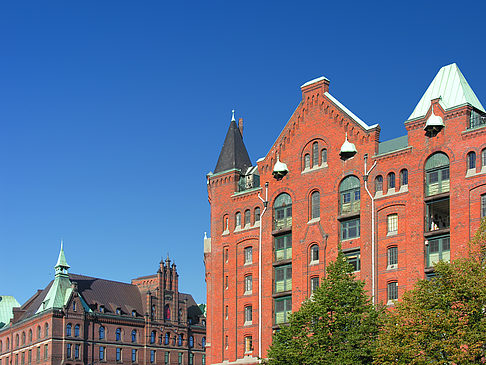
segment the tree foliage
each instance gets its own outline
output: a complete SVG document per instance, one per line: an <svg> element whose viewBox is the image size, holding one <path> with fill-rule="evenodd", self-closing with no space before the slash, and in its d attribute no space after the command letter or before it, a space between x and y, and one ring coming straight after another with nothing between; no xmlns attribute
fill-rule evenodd
<svg viewBox="0 0 486 365"><path fill-rule="evenodd" d="M478 254L484 252L486 226L484 222L471 244L475 256L455 260L451 263L439 262L435 267L436 276L431 280L420 280L413 290L404 294L401 302L397 304L395 310L389 312L380 336L375 356L375 364L457 364L486 363L485 351L486 337L486 272L483 266L484 262Z"/></svg>
<svg viewBox="0 0 486 365"><path fill-rule="evenodd" d="M290 316L289 326L285 326L274 336L273 343L269 350L267 363L272 365L287 364L368 364L372 362L372 356L378 333L379 311L375 310L364 290L364 282L357 280L352 273L352 266L348 264L344 255L340 251L336 260L329 264L326 278L322 279L321 286L315 290L311 298L307 300L302 304L301 308Z"/></svg>

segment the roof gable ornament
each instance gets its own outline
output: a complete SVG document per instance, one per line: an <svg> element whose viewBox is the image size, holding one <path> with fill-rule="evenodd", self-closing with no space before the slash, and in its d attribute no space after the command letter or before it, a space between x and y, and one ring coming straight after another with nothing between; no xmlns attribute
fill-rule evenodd
<svg viewBox="0 0 486 365"><path fill-rule="evenodd" d="M342 160L345 160L349 159L355 156L357 152L356 146L353 143L349 142L347 136L347 131L345 135L345 140L342 146L341 145L340 156Z"/></svg>
<svg viewBox="0 0 486 365"><path fill-rule="evenodd" d="M287 165L279 160L279 156L277 153L277 160L275 164L274 165L272 174L275 179L277 180L281 180L289 171Z"/></svg>
<svg viewBox="0 0 486 365"><path fill-rule="evenodd" d="M425 123L424 130L427 132L424 134L430 138L436 136L445 126L443 119L439 116L434 114L434 105L432 102L431 109L431 114L427 120L426 125Z"/></svg>
<svg viewBox="0 0 486 365"><path fill-rule="evenodd" d="M56 275L61 274L66 274L67 276L67 271L70 267L67 262L65 256L63 248L63 240L61 240L61 246L57 262L55 266L55 269Z"/></svg>

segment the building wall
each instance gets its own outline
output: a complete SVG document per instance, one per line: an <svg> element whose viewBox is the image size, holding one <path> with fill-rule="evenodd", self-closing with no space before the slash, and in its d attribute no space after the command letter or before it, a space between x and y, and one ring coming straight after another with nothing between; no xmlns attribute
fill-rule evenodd
<svg viewBox="0 0 486 365"><path fill-rule="evenodd" d="M261 188L236 193L239 171L234 170L208 175L208 194L211 207L211 249L205 255L208 307L208 363L217 364L226 360L230 362L258 355L258 245L260 225L254 223L253 213L256 206L265 209L257 194L265 198L265 183L268 183L268 209L261 218L262 240L262 356L266 357L266 350L271 343L272 332L276 329L274 305L275 296L274 240L277 233L273 226L274 211L273 204L278 195L284 192L292 197L292 258L286 262L292 265L292 310L298 309L303 300L310 296L310 278L315 276L324 277L326 265L336 257L339 244L344 251L360 249L361 267L356 276L366 282L365 290L371 291L372 267L372 201L365 189L364 174L364 156L368 155L367 166L368 170L376 163L368 178L368 188L375 203L376 271L376 301L387 303L388 283L398 282L398 298L406 290L411 289L417 279L423 279L430 270L426 268L426 242L434 238L434 232L425 234L426 197L424 191L425 172L424 167L428 157L439 151L447 154L450 161L450 192L443 197L450 198L450 229L442 232L450 236L450 254L452 259L467 254L467 244L480 223L480 196L486 193L486 167L480 165L481 152L486 146L486 128L467 129L472 108L468 104L446 112L437 101L434 105L435 114L442 117L446 126L437 136L430 138L424 135L424 124L430 113L424 118L406 123L408 138L408 147L385 154L378 154L379 126L368 128L361 126L324 94L329 90L329 83L324 80L302 88L302 100L266 157L258 162ZM339 210L339 185L349 175L355 175L360 180L360 235L356 238L344 240L340 238L342 215ZM316 168L304 169L304 155L311 150L314 141L327 150L327 164L320 163ZM346 133L350 142L355 143L358 153L352 158L343 162L338 155ZM320 191L320 219L310 219L310 197L314 190ZM277 157L288 165L289 174L278 182L271 175ZM242 220L247 209L252 211L252 224L235 230L235 212L241 212ZM387 268L388 248L393 246L398 248L398 264L396 268ZM398 214L398 231L391 234L387 231L387 217L391 214ZM475 150L477 157L476 170L467 170L467 154ZM251 324L244 325L244 307L253 305L253 320ZM244 277L249 274L253 276L253 289L251 293L244 294ZM315 243L319 248L319 262L310 264L310 248ZM244 265L244 248L251 245L253 249L253 263ZM387 175L394 171L396 178L396 189L387 189ZM376 192L374 180L377 175L383 175L383 193ZM399 179L402 168L408 170L408 185L400 185ZM245 353L245 336L252 336L253 350Z"/></svg>

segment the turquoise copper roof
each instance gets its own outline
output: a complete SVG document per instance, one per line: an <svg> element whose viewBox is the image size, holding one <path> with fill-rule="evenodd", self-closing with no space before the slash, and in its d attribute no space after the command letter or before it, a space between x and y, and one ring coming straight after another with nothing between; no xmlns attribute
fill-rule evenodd
<svg viewBox="0 0 486 365"><path fill-rule="evenodd" d="M386 141L380 142L378 146L378 155L384 154L399 150L408 147L408 137L407 135Z"/></svg>
<svg viewBox="0 0 486 365"><path fill-rule="evenodd" d="M483 112L485 111L480 102L456 64L454 63L441 68L431 83L408 119L409 120L420 118L425 116L430 108L431 100L440 98L440 103L445 109L449 109L457 107L461 105L468 104Z"/></svg>
<svg viewBox="0 0 486 365"><path fill-rule="evenodd" d="M0 296L0 328L1 328L8 324L13 316L13 314L12 309L16 307L20 307L20 305L16 299L12 296Z"/></svg>

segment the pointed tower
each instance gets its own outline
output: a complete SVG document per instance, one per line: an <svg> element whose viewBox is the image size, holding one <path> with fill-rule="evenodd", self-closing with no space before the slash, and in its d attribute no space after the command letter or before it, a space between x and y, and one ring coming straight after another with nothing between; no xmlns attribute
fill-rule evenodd
<svg viewBox="0 0 486 365"><path fill-rule="evenodd" d="M233 110L232 118L230 124L223 146L220 153L216 167L214 171L214 174L233 169L238 169L243 171L247 168L251 166L251 162L247 150L243 141L241 130L242 130L242 121L241 124L241 129L237 126Z"/></svg>
<svg viewBox="0 0 486 365"><path fill-rule="evenodd" d="M39 313L47 310L56 308L60 309L64 307L68 302L73 290L69 277L68 270L70 267L67 263L63 248L63 243L61 240L61 247L57 262L55 266L55 278L44 300L36 313Z"/></svg>

